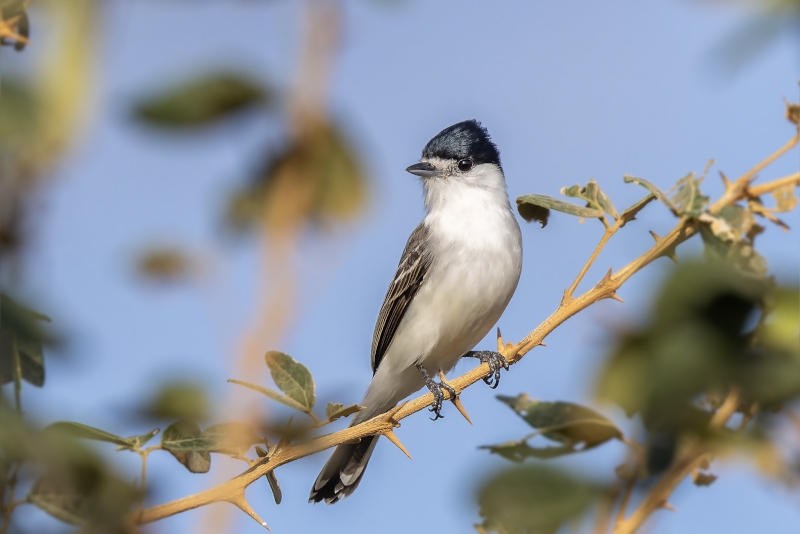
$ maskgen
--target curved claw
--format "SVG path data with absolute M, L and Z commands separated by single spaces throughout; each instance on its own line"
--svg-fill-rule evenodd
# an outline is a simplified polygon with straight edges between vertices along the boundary
M 488 364 L 490 371 L 482 380 L 491 388 L 496 389 L 499 384 L 501 369 L 509 370 L 509 365 L 506 359 L 499 352 L 489 351 L 472 351 L 465 356 L 478 358 L 482 363 L 486 363 Z

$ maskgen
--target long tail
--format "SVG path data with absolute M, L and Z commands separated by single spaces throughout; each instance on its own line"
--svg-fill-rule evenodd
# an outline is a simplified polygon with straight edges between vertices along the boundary
M 310 493 L 309 502 L 317 503 L 324 500 L 328 504 L 333 504 L 350 495 L 358 486 L 371 455 L 378 440 L 378 436 L 371 436 L 362 439 L 359 443 L 339 445 L 325 465 L 315 482 Z

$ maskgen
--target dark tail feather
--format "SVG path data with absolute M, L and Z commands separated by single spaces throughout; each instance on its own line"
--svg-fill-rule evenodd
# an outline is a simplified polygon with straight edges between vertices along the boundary
M 357 488 L 378 439 L 377 435 L 363 438 L 358 444 L 351 444 L 339 445 L 323 468 L 312 488 L 308 502 L 318 503 L 324 500 L 328 504 L 333 504 L 348 496 Z

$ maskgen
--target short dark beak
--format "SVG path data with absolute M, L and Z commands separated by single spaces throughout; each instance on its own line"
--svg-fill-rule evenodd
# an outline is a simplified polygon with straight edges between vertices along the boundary
M 410 166 L 406 168 L 406 171 L 412 174 L 422 177 L 430 177 L 439 174 L 439 172 L 432 164 L 425 162 L 421 162 Z

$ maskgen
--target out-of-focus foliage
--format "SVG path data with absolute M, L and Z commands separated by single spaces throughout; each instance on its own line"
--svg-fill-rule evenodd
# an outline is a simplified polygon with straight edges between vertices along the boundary
M 164 282 L 174 282 L 189 278 L 199 272 L 198 261 L 187 252 L 177 247 L 168 247 L 160 246 L 150 248 L 139 255 L 137 263 L 137 271 L 143 278 Z
M 151 417 L 162 419 L 183 419 L 202 420 L 208 417 L 210 409 L 210 404 L 203 388 L 198 384 L 179 381 L 163 384 L 144 409 L 144 413 Z
M 578 517 L 595 502 L 601 491 L 599 486 L 558 470 L 537 466 L 526 466 L 504 471 L 492 477 L 481 487 L 478 497 L 479 512 L 484 519 L 481 527 L 487 531 L 494 531 L 505 534 L 553 534 L 565 523 Z
M 350 219 L 360 213 L 365 201 L 367 179 L 353 147 L 338 125 L 322 122 L 316 124 L 278 153 L 268 157 L 249 184 L 232 196 L 228 204 L 226 218 L 231 228 L 240 231 L 264 225 L 268 228 L 279 231 L 294 228 L 302 222 L 326 223 Z
M 770 301 L 787 302 L 793 296 L 798 303 L 797 291 L 786 289 L 776 293 L 766 281 L 752 278 L 722 264 L 688 264 L 680 268 L 666 283 L 655 304 L 651 321 L 640 330 L 623 335 L 600 378 L 599 395 L 620 404 L 629 414 L 640 413 L 647 425 L 663 430 L 701 429 L 707 419 L 693 401 L 700 395 L 718 395 L 731 385 L 738 385 L 745 393 L 747 399 L 763 406 L 776 406 L 800 394 L 800 347 L 777 343 L 768 346 L 763 343 L 767 324 L 788 324 L 797 317 L 797 309 L 791 317 L 789 306 L 771 308 Z M 793 335 L 800 340 L 800 323 L 795 323 Z M 780 339 L 791 338 L 785 331 Z
M 713 50 L 714 64 L 729 72 L 734 72 L 749 64 L 764 53 L 781 37 L 800 38 L 800 0 L 704 0 L 705 2 L 730 7 L 742 7 L 751 12 L 744 22 L 719 42 Z
M 52 337 L 43 329 L 41 322 L 50 322 L 49 318 L 17 303 L 4 293 L 0 297 L 0 385 L 24 380 L 38 387 L 43 386 L 45 377 L 43 345 L 52 341 Z
M 145 99 L 136 106 L 135 112 L 138 119 L 158 127 L 187 129 L 200 127 L 213 124 L 223 119 L 250 109 L 256 106 L 269 106 L 272 100 L 270 91 L 261 84 L 237 74 L 228 72 L 213 72 L 205 74 L 198 78 L 182 82 L 171 88 Z

